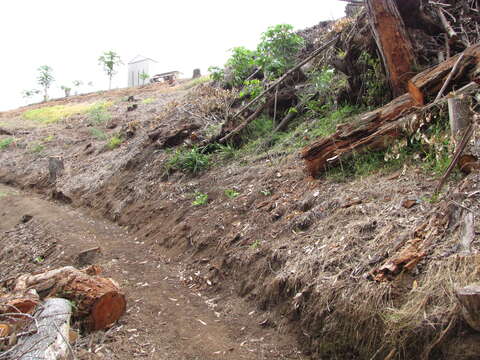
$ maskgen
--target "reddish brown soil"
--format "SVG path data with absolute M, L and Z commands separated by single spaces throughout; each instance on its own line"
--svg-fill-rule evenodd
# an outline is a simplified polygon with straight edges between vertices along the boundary
M 313 180 L 306 177 L 297 155 L 274 153 L 248 156 L 237 161 L 216 160 L 211 169 L 196 176 L 175 173 L 166 178 L 164 165 L 171 153 L 147 136 L 153 128 L 167 134 L 186 125 L 197 124 L 203 129 L 219 123 L 189 108 L 193 115 L 178 109 L 193 105 L 196 99 L 211 111 L 219 105 L 210 99 L 221 97 L 216 90 L 205 88 L 192 99 L 185 90 L 134 92 L 139 99 L 154 97 L 155 101 L 148 104 L 140 103 L 136 111 L 126 113 L 126 103 L 118 100 L 110 110 L 115 128 L 102 128 L 108 135 L 132 133 L 120 147 L 109 151 L 103 141 L 91 136 L 87 117 L 79 116 L 47 126 L 33 126 L 21 117 L 21 111 L 5 113 L 0 117 L 1 126 L 14 133 L 16 144 L 0 152 L 0 182 L 27 191 L 28 195 L 1 196 L 2 231 L 16 224 L 22 215 L 32 212 L 33 220 L 15 229 L 16 238 L 35 233 L 42 248 L 55 241 L 60 245 L 40 264 L 35 265 L 27 255 L 24 260 L 29 266 L 10 266 L 8 271 L 19 272 L 40 266 L 73 263 L 76 252 L 92 246 L 102 246 L 103 254 L 100 260 L 109 275 L 119 280 L 129 296 L 129 312 L 121 323 L 105 334 L 84 337 L 78 346 L 85 351 L 95 348 L 107 358 L 131 359 L 142 354 L 154 359 L 302 359 L 308 354 L 316 358 L 350 359 L 380 359 L 394 352 L 399 359 L 420 353 L 449 322 L 449 318 L 423 320 L 424 313 L 436 315 L 436 303 L 424 302 L 419 323 L 406 332 L 407 345 L 386 332 L 384 321 L 389 308 L 405 304 L 415 289 L 430 282 L 424 276 L 430 266 L 447 267 L 449 258 L 441 254 L 454 248 L 457 241 L 458 219 L 447 233 L 436 241 L 435 255 L 422 260 L 414 270 L 390 284 L 371 281 L 368 274 L 396 252 L 397 244 L 412 236 L 414 229 L 425 222 L 437 209 L 431 193 L 437 181 L 412 165 L 397 174 L 375 175 L 342 183 L 324 179 Z M 53 184 L 48 182 L 48 156 L 62 156 L 65 162 L 65 173 Z M 437 354 L 449 359 L 468 358 L 444 341 Z M 40 154 L 29 151 L 27 146 L 53 135 L 53 139 Z M 192 205 L 195 192 L 208 193 L 208 203 L 202 206 Z M 53 204 L 34 197 L 30 190 L 70 205 Z M 480 181 L 473 174 L 467 187 L 472 194 Z M 450 195 L 458 201 L 466 200 L 467 190 Z M 204 136 L 202 130 L 184 139 L 188 143 Z M 25 251 L 42 257 L 42 249 L 25 247 Z M 451 289 L 452 284 L 440 278 L 439 289 Z M 239 195 L 233 199 L 225 196 L 225 190 L 235 190 Z M 417 204 L 409 209 L 401 205 L 408 199 Z
M 86 249 L 99 246 L 102 252 L 95 262 L 103 267 L 107 276 L 117 279 L 128 296 L 128 311 L 118 324 L 104 334 L 85 335 L 75 346 L 81 359 L 105 358 L 114 359 L 131 359 L 139 356 L 152 359 L 299 359 L 299 353 L 290 337 L 280 335 L 274 330 L 261 327 L 262 315 L 232 294 L 223 294 L 201 290 L 195 286 L 187 286 L 183 274 L 183 264 L 161 254 L 151 252 L 145 242 L 139 241 L 122 228 L 107 221 L 93 219 L 66 205 L 52 203 L 31 194 L 22 193 L 14 189 L 0 185 L 0 209 L 0 232 L 8 234 L 4 241 L 14 233 L 19 253 L 18 242 L 28 238 L 28 251 L 32 250 L 37 243 L 42 248 L 54 245 L 54 251 L 44 257 L 41 263 L 35 264 L 35 256 L 25 263 L 30 271 L 75 262 L 75 255 Z M 25 224 L 20 223 L 22 216 L 27 214 L 34 217 Z M 2 267 L 9 263 L 9 259 L 0 255 Z M 20 269 L 6 275 L 16 275 Z

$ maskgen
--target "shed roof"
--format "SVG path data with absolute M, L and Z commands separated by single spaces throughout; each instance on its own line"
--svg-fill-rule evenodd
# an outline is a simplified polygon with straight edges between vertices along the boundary
M 148 58 L 141 55 L 137 55 L 136 57 L 131 60 L 128 64 L 132 64 L 145 61 L 151 61 L 157 63 L 154 59 Z

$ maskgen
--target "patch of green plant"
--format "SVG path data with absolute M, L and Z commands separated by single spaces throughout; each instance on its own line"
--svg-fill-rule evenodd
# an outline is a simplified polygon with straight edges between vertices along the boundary
M 49 106 L 25 111 L 22 115 L 24 119 L 34 121 L 43 124 L 48 124 L 58 122 L 58 121 L 67 119 L 76 114 L 83 114 L 88 113 L 90 117 L 95 117 L 95 114 L 101 111 L 105 111 L 108 107 L 112 105 L 112 102 L 101 102 L 92 104 L 84 103 L 78 104 Z
M 111 115 L 108 111 L 108 108 L 114 103 L 110 102 L 100 102 L 91 107 L 88 112 L 89 120 L 90 124 L 93 125 L 100 125 L 105 123 L 111 119 Z
M 104 132 L 96 128 L 92 128 L 90 129 L 91 135 L 100 140 L 106 140 L 108 137 L 108 135 Z
M 55 137 L 53 136 L 55 135 L 50 135 L 46 137 L 41 141 L 47 143 L 53 141 Z
M 296 56 L 299 51 L 304 45 L 304 40 L 302 37 L 295 33 L 292 26 L 288 24 L 281 24 L 267 28 L 267 31 L 262 34 L 261 41 L 257 47 L 257 55 L 256 62 L 263 71 L 267 79 L 272 79 L 281 75 L 295 64 Z
M 35 143 L 37 144 L 32 144 L 31 148 L 30 146 L 30 150 L 32 153 L 36 153 L 38 154 L 44 151 L 45 150 L 45 146 L 39 143 Z
M 193 79 L 182 85 L 182 89 L 186 90 L 194 87 L 201 84 L 208 82 L 212 79 L 213 81 L 213 76 L 211 75 L 205 75 L 207 76 L 202 76 L 198 78 L 194 79 Z M 222 76 L 219 81 L 221 81 L 223 78 L 223 74 Z
M 142 99 L 142 104 L 150 104 L 154 102 L 155 102 L 156 99 L 152 97 L 148 98 L 147 98 L 143 100 Z
M 107 148 L 110 150 L 112 150 L 118 147 L 123 143 L 123 139 L 119 136 L 112 136 L 108 141 L 106 144 Z
M 1 140 L 0 141 L 0 150 L 6 149 L 7 148 L 14 142 L 14 138 L 5 138 Z
M 226 66 L 231 73 L 231 78 L 226 80 L 230 82 L 230 85 L 238 87 L 242 85 L 245 80 L 254 72 L 256 63 L 255 62 L 256 57 L 258 53 L 241 46 L 231 49 L 232 55 L 227 61 Z
M 261 81 L 257 79 L 252 79 L 254 80 L 248 80 L 244 81 L 242 90 L 240 91 L 239 96 L 241 98 L 248 97 L 252 98 L 256 98 L 263 90 L 263 86 Z
M 35 263 L 40 264 L 44 262 L 45 260 L 46 259 L 42 256 L 37 256 L 34 260 Z
M 387 83 L 387 80 L 383 71 L 380 59 L 374 57 L 365 51 L 360 54 L 359 61 L 363 65 L 364 69 L 361 73 L 361 77 L 363 84 L 363 93 L 362 102 L 367 106 L 374 107 L 385 104 L 389 99 L 389 91 Z
M 216 154 L 223 160 L 231 160 L 236 158 L 238 154 L 238 149 L 237 149 L 233 146 L 230 144 L 223 145 L 221 144 L 217 144 Z
M 256 240 L 249 246 L 253 249 L 258 249 L 261 245 L 260 239 L 259 241 L 258 239 Z
M 250 140 L 254 140 L 263 137 L 268 134 L 272 133 L 274 126 L 273 119 L 266 115 L 262 115 L 250 123 L 245 130 L 246 137 Z
M 233 199 L 239 196 L 241 194 L 239 193 L 233 189 L 226 189 L 224 192 L 227 197 L 231 199 Z
M 164 165 L 165 171 L 167 175 L 175 171 L 180 171 L 185 173 L 196 174 L 206 169 L 210 166 L 210 156 L 204 153 L 204 149 L 199 148 L 195 146 L 191 148 L 181 148 L 176 150 L 169 158 Z
M 271 191 L 268 189 L 262 189 L 264 190 L 260 190 L 260 193 L 264 196 L 269 196 L 271 195 Z
M 209 74 L 210 72 L 210 77 L 213 81 L 218 82 L 220 82 L 224 80 L 225 73 L 223 69 L 219 67 L 215 66 L 210 66 L 208 69 Z
M 354 106 L 350 105 L 346 105 L 336 110 L 332 111 L 322 118 L 318 119 L 312 124 L 311 129 L 308 133 L 309 136 L 318 137 L 326 137 L 334 133 L 336 130 L 337 125 L 346 122 L 346 119 L 352 116 L 361 112 L 361 108 Z
M 194 202 L 193 200 L 192 205 L 197 206 L 199 206 L 206 205 L 208 201 L 208 194 L 203 193 L 199 192 L 196 192 L 195 195 Z

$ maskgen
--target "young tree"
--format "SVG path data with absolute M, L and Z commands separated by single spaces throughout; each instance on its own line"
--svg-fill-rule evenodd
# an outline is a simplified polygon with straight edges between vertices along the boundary
M 36 89 L 33 89 L 29 90 L 23 90 L 22 92 L 22 96 L 27 102 L 34 96 L 39 94 L 40 92 L 40 90 Z
M 78 91 L 79 87 L 83 85 L 83 82 L 80 80 L 75 80 L 72 82 L 75 90 L 75 95 L 78 95 Z
M 67 86 L 63 85 L 62 84 L 61 88 L 65 93 L 65 97 L 69 97 L 70 96 L 71 88 Z
M 116 68 L 118 65 L 123 64 L 119 55 L 113 51 L 107 51 L 109 52 L 104 52 L 103 55 L 98 58 L 99 65 L 102 65 L 105 72 L 109 78 L 109 89 L 111 89 L 111 82 L 113 75 L 117 74 Z
M 142 85 L 144 85 L 146 80 L 149 78 L 149 74 L 145 73 L 147 72 L 141 71 L 143 72 L 139 75 L 140 77 L 141 80 L 142 78 Z
M 38 84 L 42 86 L 43 87 L 44 95 L 44 101 L 47 101 L 48 97 L 48 90 L 51 84 L 54 80 L 54 78 L 52 74 L 53 69 L 49 66 L 48 65 L 44 65 L 39 67 L 37 70 L 39 74 L 37 78 Z

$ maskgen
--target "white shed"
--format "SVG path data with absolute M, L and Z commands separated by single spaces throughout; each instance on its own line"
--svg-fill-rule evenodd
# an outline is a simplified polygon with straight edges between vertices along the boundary
M 131 87 L 143 85 L 149 83 L 150 78 L 155 72 L 155 64 L 158 64 L 155 60 L 139 55 L 138 55 L 128 63 L 128 86 Z M 149 75 L 143 79 L 143 74 Z

